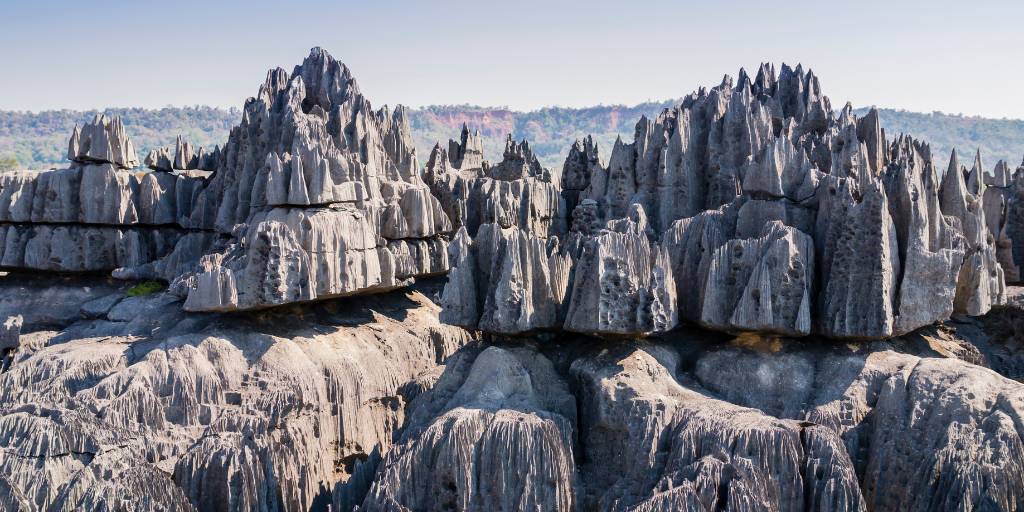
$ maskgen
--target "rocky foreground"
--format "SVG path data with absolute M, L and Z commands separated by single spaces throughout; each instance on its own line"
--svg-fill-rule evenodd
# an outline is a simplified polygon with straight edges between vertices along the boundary
M 589 337 L 481 339 L 460 328 L 440 325 L 435 303 L 444 279 L 425 280 L 411 290 L 249 313 L 184 313 L 166 292 L 129 298 L 124 283 L 100 277 L 42 277 L 12 274 L 0 278 L 0 314 L 21 313 L 20 349 L 10 354 L 0 375 L 0 495 L 4 510 L 385 510 L 1013 510 L 1024 501 L 1024 398 L 1023 311 L 1018 303 L 973 320 L 947 323 L 892 340 L 841 344 L 746 335 L 736 337 L 685 328 L 657 338 L 606 341 Z

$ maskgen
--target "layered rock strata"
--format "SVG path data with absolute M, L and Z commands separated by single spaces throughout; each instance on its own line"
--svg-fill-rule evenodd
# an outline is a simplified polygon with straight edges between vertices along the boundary
M 640 119 L 632 144 L 617 140 L 605 165 L 591 139 L 573 145 L 557 185 L 564 208 L 553 212 L 562 219 L 543 224 L 495 220 L 503 233 L 499 244 L 483 227 L 474 239 L 473 223 L 467 223 L 471 241 L 452 248 L 451 262 L 472 265 L 472 271 L 455 270 L 444 295 L 445 319 L 459 325 L 508 334 L 550 329 L 587 333 L 626 335 L 667 331 L 680 320 L 727 332 L 752 331 L 799 336 L 815 333 L 834 338 L 888 338 L 948 318 L 953 314 L 980 315 L 1006 298 L 1003 271 L 997 259 L 997 242 L 987 222 L 980 156 L 972 171 L 961 168 L 955 158 L 940 182 L 928 144 L 902 135 L 890 141 L 880 127 L 877 110 L 858 120 L 849 105 L 836 115 L 813 73 L 784 65 L 779 73 L 764 64 L 753 80 L 742 69 L 736 82 L 727 77 L 720 86 L 695 92 L 654 119 Z M 446 184 L 467 179 L 452 170 L 452 159 L 431 158 L 426 175 L 443 177 Z M 474 199 L 474 188 L 455 185 L 465 203 L 490 200 L 485 193 Z M 548 202 L 524 195 L 538 206 L 518 210 L 549 212 Z M 513 268 L 513 280 L 484 269 Z
M 145 161 L 154 172 L 134 174 L 121 170 L 139 164 L 120 120 L 101 118 L 74 133 L 69 146 L 70 169 L 40 173 L 7 173 L 0 175 L 0 267 L 67 271 L 111 271 L 120 278 L 156 278 L 171 282 L 171 290 L 185 298 L 184 308 L 194 311 L 248 309 L 389 289 L 409 284 L 415 277 L 447 272 L 447 240 L 453 223 L 421 177 L 404 108 L 373 110 L 347 68 L 318 47 L 291 74 L 279 68 L 270 72 L 257 97 L 247 101 L 240 125 L 233 129 L 225 146 L 208 153 L 179 137 L 175 148 L 154 150 Z M 512 173 L 514 164 L 536 165 L 526 145 L 512 147 L 505 175 Z M 473 160 L 472 152 L 459 162 Z
M 136 174 L 125 168 L 137 165 L 134 148 L 119 118 L 98 117 L 95 122 L 75 131 L 70 140 L 68 157 L 73 161 L 70 168 L 47 171 L 17 171 L 0 173 L 0 267 L 69 272 L 114 270 L 149 264 L 172 252 L 179 240 L 185 235 L 196 197 L 204 184 L 203 179 L 160 172 Z
M 447 272 L 447 236 L 452 230 L 452 223 L 421 177 L 404 108 L 373 110 L 345 66 L 317 47 L 291 74 L 279 68 L 270 72 L 258 95 L 246 103 L 241 124 L 233 129 L 222 151 L 222 164 L 197 199 L 192 225 L 232 235 L 227 246 L 199 258 L 200 271 L 179 277 L 175 286 L 186 294 L 186 310 L 222 310 L 247 309 L 389 289 L 408 284 L 413 277 Z
M 70 170 L 0 174 L 0 267 L 67 271 L 113 271 L 116 277 L 165 279 L 191 312 L 250 309 L 393 289 L 457 265 L 443 298 L 446 322 L 505 335 L 551 330 L 618 336 L 666 332 L 684 321 L 728 332 L 754 331 L 793 336 L 819 334 L 834 338 L 887 338 L 957 315 L 980 315 L 1005 298 L 1004 265 L 1017 277 L 1015 244 L 1024 239 L 1017 189 L 1004 164 L 986 186 L 979 157 L 969 172 L 955 158 L 940 181 L 928 144 L 903 136 L 887 139 L 874 110 L 859 120 L 848 107 L 834 112 L 815 75 L 800 68 L 762 66 L 754 79 L 741 70 L 739 78 L 691 94 L 677 107 L 638 122 L 633 142 L 616 141 L 605 164 L 590 137 L 573 144 L 561 173 L 544 170 L 525 141 L 508 140 L 500 163 L 484 162 L 480 138 L 465 127 L 459 140 L 436 146 L 421 173 L 404 108 L 373 110 L 344 65 L 317 47 L 294 71 L 271 70 L 224 146 L 208 153 L 179 138 L 175 147 L 154 151 L 145 162 L 156 171 L 137 175 L 123 171 L 139 163 L 120 120 L 101 117 L 74 133 L 69 145 Z

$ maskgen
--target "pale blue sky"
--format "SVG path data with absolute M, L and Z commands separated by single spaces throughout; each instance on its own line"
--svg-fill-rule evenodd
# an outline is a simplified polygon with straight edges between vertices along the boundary
M 372 102 L 411 105 L 463 103 L 530 109 L 551 105 L 582 106 L 680 97 L 701 85 L 713 85 L 742 66 L 755 69 L 760 61 L 801 63 L 815 70 L 836 107 L 846 103 L 1024 119 L 1024 1 L 1011 1 L 681 2 L 562 2 L 529 0 L 425 2 L 400 1 L 328 2 L 309 0 L 291 6 L 269 1 L 224 2 L 183 0 L 171 2 L 3 0 L 0 16 L 0 109 L 27 110 L 204 104 L 240 108 L 245 98 L 254 94 L 268 69 L 279 65 L 289 70 L 314 46 L 322 46 L 349 65 Z

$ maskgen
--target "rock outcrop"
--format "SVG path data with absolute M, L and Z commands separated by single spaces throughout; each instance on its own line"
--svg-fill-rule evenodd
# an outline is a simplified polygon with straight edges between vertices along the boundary
M 985 219 L 988 230 L 994 236 L 997 250 L 996 255 L 998 262 L 1003 269 L 1005 278 L 1008 283 L 1018 283 L 1022 281 L 1021 267 L 1024 263 L 1024 192 L 1024 163 L 1012 172 L 1005 161 L 999 161 L 991 174 L 985 174 L 983 200 Z
M 124 283 L 95 276 L 64 276 L 0 275 L 0 317 L 24 311 L 18 350 L 10 352 L 0 379 L 0 505 L 11 510 L 137 509 L 144 510 L 400 510 L 700 510 L 739 509 L 816 511 L 1010 509 L 1024 498 L 1024 433 L 1016 419 L 1024 413 L 1024 385 L 957 356 L 985 365 L 988 350 L 958 332 L 977 331 L 985 322 L 960 322 L 885 341 L 838 344 L 745 334 L 734 338 L 686 328 L 649 340 L 558 337 L 501 344 L 478 342 L 467 331 L 439 323 L 440 308 L 429 302 L 443 288 L 443 278 L 423 280 L 412 290 L 228 315 L 183 312 L 172 294 L 130 296 Z M 1000 314 L 1022 316 L 1016 305 Z
M 817 510 L 1013 510 L 1024 502 L 1024 401 L 1021 298 L 1002 305 L 1024 259 L 1024 167 L 1011 174 L 1004 162 L 986 177 L 979 154 L 969 171 L 954 156 L 940 179 L 927 144 L 907 136 L 885 137 L 875 110 L 858 120 L 848 106 L 836 114 L 810 71 L 769 66 L 686 97 L 680 106 L 638 123 L 633 143 L 615 142 L 606 164 L 590 137 L 575 143 L 560 174 L 541 167 L 527 143 L 508 139 L 502 162 L 484 162 L 479 136 L 464 128 L 459 140 L 436 146 L 421 172 L 404 108 L 373 110 L 346 67 L 317 47 L 294 71 L 272 70 L 223 147 L 207 152 L 184 141 L 149 154 L 143 173 L 120 119 L 100 118 L 71 135 L 68 170 L 0 173 L 0 268 L 0 311 L 0 508 L 7 510 L 469 510 Z M 160 279 L 168 287 L 134 287 L 117 279 Z M 106 272 L 114 277 L 29 271 Z M 357 300 L 324 299 L 375 292 Z
M 576 407 L 575 400 L 549 360 L 529 348 L 503 349 L 492 345 L 478 354 L 465 353 L 447 362 L 446 370 L 432 390 L 413 405 L 414 412 L 400 442 L 388 453 L 363 505 L 366 511 L 417 510 L 573 510 L 576 506 L 573 446 Z
M 151 150 L 144 160 L 144 164 L 152 170 L 169 172 L 177 170 L 191 170 L 214 171 L 220 159 L 220 146 L 215 147 L 212 151 L 207 151 L 202 147 L 195 148 L 192 144 L 179 135 L 174 148 L 163 147 Z
M 522 195 L 516 211 L 549 212 L 558 220 L 541 224 L 495 218 L 502 230 L 519 229 L 523 234 L 503 233 L 501 240 L 519 240 L 514 244 L 494 242 L 491 229 L 478 236 L 473 222 L 466 222 L 471 240 L 453 252 L 454 276 L 444 294 L 445 319 L 459 325 L 505 334 L 547 330 L 623 335 L 663 332 L 684 321 L 728 332 L 752 331 L 798 336 L 818 334 L 833 338 L 888 338 L 949 318 L 951 314 L 981 315 L 1005 299 L 1004 273 L 997 259 L 997 239 L 986 222 L 985 193 L 980 158 L 969 173 L 954 160 L 940 183 L 928 144 L 901 135 L 890 141 L 880 127 L 877 110 L 858 120 L 849 105 L 836 115 L 813 73 L 784 65 L 779 73 L 764 64 L 753 80 L 742 69 L 736 82 L 727 77 L 720 86 L 695 92 L 654 119 L 640 119 L 632 144 L 617 140 L 605 165 L 590 138 L 572 146 L 559 181 L 562 209 L 550 210 L 548 196 Z M 464 204 L 497 202 L 484 192 L 462 184 L 466 179 L 440 156 L 428 162 L 427 175 L 444 177 L 441 196 L 460 198 Z M 519 269 L 513 281 L 482 269 Z M 484 316 L 512 319 L 497 327 Z M 460 272 L 461 264 L 472 264 L 474 271 Z
M 395 288 L 409 284 L 416 277 L 447 272 L 447 238 L 453 231 L 452 222 L 421 177 L 404 108 L 372 110 L 347 68 L 318 47 L 290 74 L 279 68 L 270 72 L 258 96 L 247 101 L 241 125 L 233 129 L 225 147 L 206 152 L 179 137 L 175 149 L 155 149 L 145 161 L 154 172 L 134 174 L 121 170 L 139 164 L 120 120 L 101 118 L 74 133 L 69 144 L 70 169 L 40 173 L 0 173 L 0 267 L 65 271 L 111 271 L 120 278 L 154 278 L 171 282 L 171 290 L 185 298 L 184 308 L 195 311 L 249 309 Z M 509 154 L 524 161 L 532 158 L 527 147 L 515 146 Z M 478 147 L 459 159 L 468 164 L 480 153 Z
M 659 334 L 686 322 L 721 331 L 838 338 L 889 338 L 958 315 L 981 315 L 1005 299 L 1004 266 L 1018 279 L 1015 244 L 1024 239 L 1016 181 L 1002 163 L 986 186 L 980 155 L 970 172 L 955 157 L 940 181 L 928 144 L 903 135 L 887 139 L 875 110 L 858 120 L 848 105 L 837 115 L 812 71 L 763 65 L 754 79 L 745 73 L 687 96 L 679 106 L 638 122 L 633 142 L 616 141 L 605 164 L 590 137 L 573 145 L 560 174 L 542 167 L 527 142 L 508 138 L 501 162 L 484 162 L 480 137 L 465 126 L 459 140 L 436 146 L 421 172 L 404 108 L 373 110 L 348 69 L 318 47 L 293 71 L 271 70 L 224 146 L 207 153 L 179 137 L 174 148 L 155 149 L 145 160 L 153 172 L 133 174 L 123 170 L 139 164 L 120 119 L 99 118 L 74 133 L 68 147 L 72 168 L 42 173 L 0 173 L 0 267 L 62 271 L 111 271 L 115 277 L 164 279 L 189 311 L 244 310 L 394 289 L 458 265 L 442 298 L 445 322 L 499 334 L 563 331 L 616 336 Z
M 455 228 L 465 227 L 473 237 L 484 224 L 496 224 L 503 228 L 515 226 L 541 237 L 566 231 L 564 202 L 560 195 L 558 183 L 551 171 L 542 167 L 526 141 L 517 142 L 508 136 L 502 161 L 494 166 L 483 160 L 479 149 L 481 142 L 478 134 L 473 134 L 464 126 L 460 141 L 449 140 L 448 151 L 439 144 L 435 146 L 424 171 L 424 178 L 450 217 Z
M 234 128 L 222 152 L 223 163 L 197 198 L 193 225 L 232 235 L 225 248 L 205 255 L 199 260 L 200 272 L 180 276 L 175 286 L 187 294 L 185 308 L 192 311 L 247 309 L 389 289 L 408 284 L 413 277 L 447 272 L 447 235 L 453 230 L 451 221 L 421 178 L 404 108 L 372 110 L 347 68 L 318 47 L 290 74 L 279 68 L 270 72 L 257 97 L 247 101 L 240 126 Z
M 438 324 L 436 307 L 427 300 L 430 289 L 368 298 L 358 303 L 333 303 L 238 317 L 184 314 L 172 295 L 162 294 L 127 297 L 126 286 L 93 277 L 37 279 L 27 282 L 39 293 L 49 293 L 50 311 L 103 300 L 106 306 L 56 323 L 30 307 L 31 296 L 18 293 L 26 279 L 13 275 L 0 278 L 0 314 L 12 307 L 27 312 L 21 345 L 0 377 L 0 507 L 9 510 L 170 510 L 175 511 L 348 510 L 363 500 L 377 466 L 405 421 L 407 406 L 420 387 L 431 387 L 449 355 L 472 341 L 463 330 Z
M 684 329 L 656 341 L 569 339 L 464 350 L 450 359 L 436 385 L 411 403 L 410 421 L 393 450 L 383 458 L 362 508 L 369 510 L 523 509 L 560 510 L 816 510 L 820 511 L 1010 509 L 1024 496 L 1021 472 L 1023 430 L 1014 420 L 1022 411 L 1021 384 L 992 371 L 951 357 L 935 357 L 934 348 L 948 341 L 918 337 L 826 347 L 787 339 L 744 335 L 724 342 Z
M 0 173 L 0 267 L 67 272 L 104 271 L 141 266 L 158 260 L 173 251 L 178 241 L 186 234 L 195 198 L 203 186 L 204 179 L 160 172 L 137 174 L 125 169 L 137 165 L 134 148 L 119 118 L 98 117 L 94 123 L 75 130 L 70 142 L 69 154 L 72 164 L 70 168 L 47 171 L 16 171 Z
M 139 162 L 135 148 L 127 134 L 124 126 L 119 116 L 108 118 L 104 115 L 97 115 L 91 123 L 85 124 L 80 130 L 77 124 L 69 141 L 67 156 L 68 160 L 84 164 L 99 163 L 97 164 L 110 163 L 120 169 L 132 169 L 138 166 Z
M 999 304 L 1005 296 L 1005 281 L 1001 266 L 997 263 L 995 237 L 989 229 L 983 200 L 986 195 L 980 151 L 976 156 L 974 165 L 970 171 L 960 165 L 955 150 L 950 159 L 949 168 L 944 176 L 940 190 L 940 203 L 943 213 L 960 220 L 967 246 L 962 267 L 958 276 L 954 306 L 956 312 L 975 316 L 987 312 L 994 303 Z

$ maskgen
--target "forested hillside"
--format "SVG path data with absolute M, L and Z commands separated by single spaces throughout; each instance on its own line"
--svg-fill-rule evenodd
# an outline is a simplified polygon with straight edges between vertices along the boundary
M 40 169 L 65 165 L 68 139 L 76 123 L 81 125 L 101 113 L 97 111 L 58 110 L 34 113 L 11 111 L 0 111 L 0 167 L 9 167 Z M 173 144 L 178 134 L 201 146 L 210 146 L 224 143 L 230 128 L 237 123 L 240 117 L 240 111 L 236 109 L 226 110 L 203 106 L 189 107 L 168 107 L 160 109 L 122 108 L 107 109 L 105 113 L 109 115 L 120 115 L 141 159 L 153 148 Z
M 485 153 L 490 160 L 500 160 L 506 135 L 510 133 L 517 139 L 526 138 L 545 165 L 558 168 L 574 139 L 590 134 L 598 141 L 603 156 L 607 157 L 615 138 L 621 135 L 626 142 L 632 140 L 634 127 L 641 115 L 653 116 L 678 100 L 671 100 L 630 106 L 599 106 L 584 108 L 553 107 L 527 112 L 519 112 L 507 109 L 470 106 L 434 106 L 410 110 L 410 118 L 421 162 L 425 162 L 434 143 L 458 136 L 463 123 L 480 131 L 484 138 Z M 939 165 L 944 165 L 952 148 L 971 155 L 980 148 L 986 165 L 990 169 L 999 158 L 1016 165 L 1024 155 L 1024 120 L 994 119 L 938 113 L 920 113 L 882 108 L 880 112 L 883 126 L 890 137 L 901 132 L 930 141 Z M 63 166 L 67 140 L 76 122 L 80 124 L 99 113 L 62 110 L 33 113 L 0 111 L 0 168 L 45 168 Z M 195 107 L 152 109 L 109 109 L 105 113 L 121 115 L 142 159 L 151 148 L 173 144 L 180 133 L 197 145 L 207 146 L 223 143 L 231 126 L 237 123 L 241 113 L 236 109 L 228 110 L 199 106 Z M 859 116 L 868 109 L 858 109 Z

